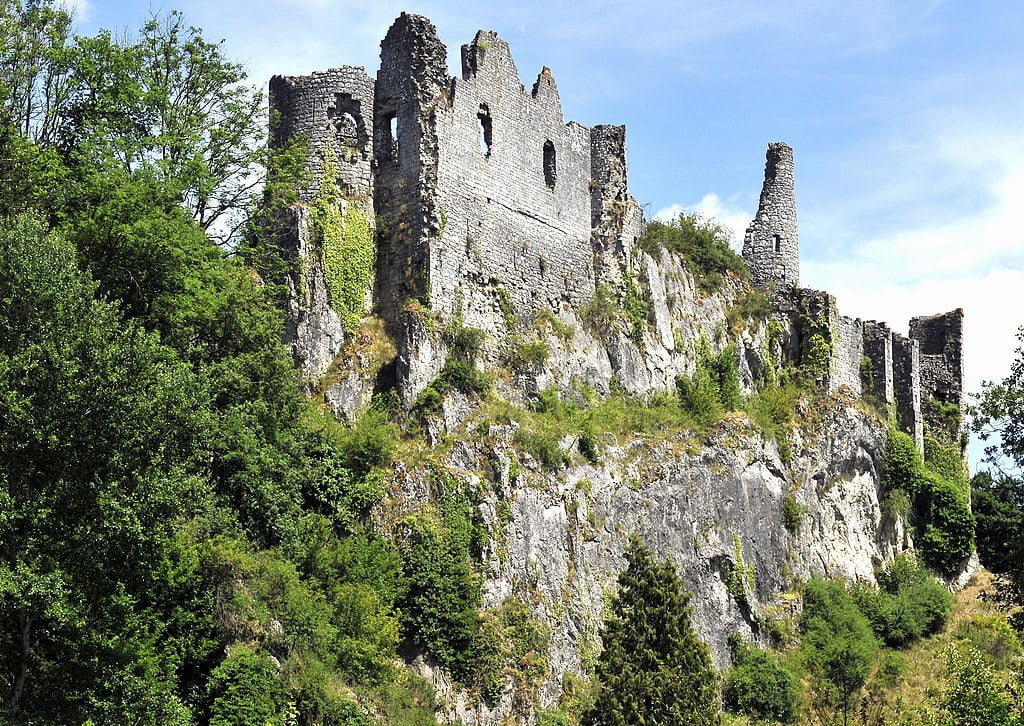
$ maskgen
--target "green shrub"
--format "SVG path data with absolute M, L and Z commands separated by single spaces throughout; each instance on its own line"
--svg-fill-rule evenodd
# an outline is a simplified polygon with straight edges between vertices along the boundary
M 923 473 L 923 460 L 914 441 L 910 436 L 891 424 L 883 450 L 882 465 L 882 477 L 884 485 L 890 489 L 901 489 L 912 494 L 918 491 L 920 479 Z
M 740 402 L 739 372 L 734 348 L 729 347 L 716 354 L 712 353 L 705 343 L 698 347 L 695 374 L 690 377 L 681 376 L 676 379 L 677 390 L 682 407 L 703 424 L 708 425 L 720 419 L 725 412 L 739 409 Z
M 595 335 L 608 335 L 613 329 L 616 322 L 621 318 L 621 313 L 613 294 L 603 285 L 598 285 L 594 295 L 580 310 L 581 319 Z
M 902 489 L 893 489 L 885 493 L 882 502 L 882 510 L 885 515 L 895 520 L 900 519 L 905 521 L 908 515 L 911 511 L 912 505 L 910 498 L 906 491 Z
M 721 287 L 725 274 L 732 274 L 742 279 L 749 279 L 749 269 L 741 257 L 730 248 L 728 231 L 724 226 L 712 220 L 705 220 L 697 215 L 684 213 L 674 222 L 667 224 L 656 221 L 649 222 L 644 233 L 637 242 L 638 246 L 649 254 L 658 255 L 663 248 L 683 258 L 693 274 L 700 289 L 706 292 L 713 292 Z
M 746 715 L 759 719 L 793 723 L 798 719 L 801 693 L 798 677 L 777 662 L 767 651 L 747 643 L 737 634 L 733 634 L 729 640 L 734 666 L 726 675 L 723 690 L 723 702 L 726 709 L 733 713 Z
M 869 620 L 876 635 L 892 646 L 904 646 L 922 637 L 935 633 L 945 625 L 951 611 L 953 597 L 933 575 L 910 556 L 902 555 L 893 560 L 884 572 L 878 575 L 878 587 L 856 586 L 851 591 L 858 606 Z
M 962 561 L 970 555 L 974 548 L 975 521 L 967 495 L 956 485 L 928 471 L 923 479 L 922 489 L 915 503 L 921 522 L 916 540 L 925 562 L 941 572 L 952 573 L 957 569 Z
M 283 726 L 283 712 L 286 702 L 287 692 L 278 675 L 277 666 L 268 655 L 255 652 L 243 645 L 234 645 L 227 656 L 210 674 L 208 688 L 211 703 L 209 723 L 213 726 L 234 726 L 238 724 L 272 724 L 276 726 Z
M 391 463 L 399 434 L 397 426 L 389 422 L 387 412 L 376 407 L 371 407 L 359 417 L 354 426 L 342 437 L 341 446 L 346 465 L 357 475 L 364 475 L 375 467 L 384 467 Z
M 878 645 L 868 620 L 856 605 L 851 595 L 842 583 L 813 578 L 804 585 L 804 608 L 801 619 L 802 640 L 801 645 L 805 659 L 820 687 L 827 704 L 841 714 L 845 722 L 854 705 L 856 695 L 866 681 L 878 652 Z
M 957 628 L 955 634 L 958 639 L 964 640 L 996 666 L 1003 669 L 1011 667 L 1022 654 L 1022 647 L 1018 634 L 1003 615 L 997 614 L 975 614 L 970 620 L 962 623 Z
M 439 488 L 437 510 L 429 507 L 404 519 L 404 532 L 399 545 L 403 560 L 404 592 L 399 603 L 403 633 L 415 643 L 425 648 L 436 661 L 463 683 L 473 683 L 478 674 L 480 619 L 477 610 L 481 601 L 480 581 L 472 565 L 474 556 L 478 556 L 482 528 L 464 484 L 451 476 L 439 474 L 434 483 Z
M 648 298 L 638 285 L 632 272 L 627 270 L 624 280 L 624 288 L 623 311 L 626 320 L 629 325 L 629 332 L 630 338 L 635 345 L 643 351 L 644 347 L 643 334 L 652 315 L 652 307 Z
M 533 368 L 542 367 L 550 357 L 550 347 L 546 341 L 525 341 L 514 339 L 512 343 L 512 349 L 509 356 L 509 364 L 513 369 Z
M 1021 721 L 1013 716 L 1013 697 L 979 652 L 969 647 L 953 645 L 947 653 L 948 685 L 940 705 L 949 717 L 941 722 L 960 726 L 1018 726 Z
M 569 455 L 561 446 L 561 436 L 557 433 L 552 433 L 536 431 L 529 431 L 522 429 L 516 433 L 516 441 L 535 459 L 540 462 L 545 469 L 556 470 L 563 466 L 568 466 L 571 462 Z
M 958 450 L 954 454 L 953 447 L 943 447 L 933 442 L 927 449 L 931 456 L 930 466 L 926 466 L 912 439 L 891 424 L 883 453 L 883 481 L 887 488 L 902 490 L 910 495 L 913 506 L 916 543 L 925 563 L 943 573 L 952 573 L 973 550 L 975 522 L 969 503 L 965 471 Z
M 744 409 L 761 434 L 776 441 L 781 460 L 787 464 L 791 456 L 791 446 L 788 435 L 794 420 L 797 402 L 801 394 L 800 390 L 793 382 L 785 385 L 769 385 L 747 398 L 743 405 Z
M 791 533 L 795 533 L 801 524 L 807 508 L 800 504 L 794 494 L 788 494 L 784 497 L 782 511 L 782 522 L 785 528 Z
M 596 465 L 599 463 L 602 446 L 591 424 L 587 422 L 579 434 L 577 446 L 584 459 L 591 464 Z
M 486 332 L 478 328 L 466 327 L 456 322 L 446 328 L 442 337 L 448 346 L 450 354 L 459 360 L 472 363 L 476 360 L 486 338 Z
M 457 390 L 468 394 L 485 395 L 493 385 L 493 376 L 476 368 L 476 360 L 486 336 L 483 330 L 454 325 L 447 328 L 443 336 L 449 347 L 449 355 L 439 375 L 418 395 L 413 407 L 413 414 L 421 420 L 440 413 L 445 395 L 452 390 Z
M 729 328 L 734 334 L 739 334 L 747 323 L 764 321 L 772 311 L 772 304 L 764 292 L 756 288 L 752 288 L 744 293 L 726 312 L 726 321 Z

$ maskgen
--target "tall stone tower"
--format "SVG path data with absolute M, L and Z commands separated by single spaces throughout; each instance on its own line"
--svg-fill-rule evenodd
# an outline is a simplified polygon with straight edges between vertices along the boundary
M 797 217 L 794 190 L 793 150 L 784 143 L 776 142 L 769 144 L 766 156 L 765 177 L 756 216 L 746 231 L 742 255 L 751 270 L 754 284 L 761 286 L 775 286 L 779 288 L 799 288 L 799 250 Z

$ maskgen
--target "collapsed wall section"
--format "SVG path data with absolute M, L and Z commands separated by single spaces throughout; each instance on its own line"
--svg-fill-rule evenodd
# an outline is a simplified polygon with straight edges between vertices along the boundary
M 892 330 L 884 323 L 873 321 L 863 321 L 863 338 L 864 354 L 871 362 L 870 370 L 866 374 L 864 383 L 866 392 L 874 397 L 878 402 L 886 406 L 894 402 L 893 355 Z
M 923 451 L 923 421 L 921 411 L 921 380 L 920 351 L 918 341 L 893 332 L 892 339 L 893 363 L 893 374 L 897 422 L 900 429 L 912 437 L 919 450 Z
M 861 369 L 864 356 L 864 343 L 863 324 L 861 320 L 844 316 L 838 316 L 836 329 L 833 341 L 832 361 L 830 373 L 828 391 L 835 391 L 841 386 L 845 386 L 858 395 L 862 394 L 862 380 Z
M 779 142 L 769 144 L 766 156 L 765 176 L 757 213 L 745 233 L 742 255 L 750 268 L 754 284 L 764 287 L 774 286 L 782 289 L 799 287 L 799 244 L 796 205 L 795 201 L 793 151 L 788 145 Z
M 451 81 L 447 103 L 438 104 L 436 132 L 438 140 L 436 207 L 441 220 L 430 254 L 431 308 L 445 315 L 462 315 L 466 324 L 498 331 L 507 326 L 509 314 L 527 322 L 538 307 L 557 311 L 563 303 L 576 307 L 590 297 L 593 286 L 593 255 L 590 244 L 591 226 L 591 137 L 589 129 L 575 123 L 565 124 L 557 87 L 549 69 L 543 68 L 530 92 L 524 89 L 507 43 L 492 32 L 479 31 L 472 43 L 462 46 L 462 77 Z
M 632 257 L 634 247 L 644 228 L 643 212 L 638 203 L 629 195 L 626 160 L 625 127 L 620 125 L 599 125 L 591 128 L 591 222 L 596 286 L 604 287 L 618 297 L 623 295 L 628 262 Z
M 373 191 L 372 167 L 374 83 L 362 67 L 343 66 L 305 76 L 275 76 L 270 80 L 269 101 L 271 112 L 271 146 L 276 149 L 282 149 L 288 142 L 298 140 L 306 143 L 308 148 L 305 164 L 305 177 L 298 190 L 299 200 L 309 203 L 317 197 L 323 176 L 325 159 L 331 158 L 336 162 L 337 182 L 344 197 L 371 204 Z

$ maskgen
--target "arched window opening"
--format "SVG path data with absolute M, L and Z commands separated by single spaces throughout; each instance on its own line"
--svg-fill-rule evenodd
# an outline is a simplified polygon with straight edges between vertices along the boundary
M 481 104 L 477 116 L 480 127 L 479 141 L 480 145 L 480 150 L 483 156 L 490 157 L 492 146 L 492 122 L 489 110 L 487 104 Z
M 781 236 L 778 234 L 773 234 L 773 244 L 774 252 L 777 253 L 781 252 Z
M 557 175 L 556 162 L 556 154 L 554 145 L 552 141 L 546 140 L 543 147 L 543 167 L 545 183 L 548 188 L 554 189 Z

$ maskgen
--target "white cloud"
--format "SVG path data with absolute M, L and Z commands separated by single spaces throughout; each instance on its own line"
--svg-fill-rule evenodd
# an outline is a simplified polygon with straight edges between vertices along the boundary
M 83 23 L 87 22 L 92 18 L 93 8 L 89 0 L 62 0 L 59 5 L 70 13 L 75 21 L 79 23 Z
M 745 231 L 754 215 L 734 204 L 724 201 L 716 193 L 706 193 L 697 203 L 690 205 L 673 204 L 660 210 L 654 215 L 654 219 L 667 223 L 677 219 L 681 213 L 696 214 L 705 219 L 713 219 L 722 225 L 729 233 L 731 247 L 740 252 Z

